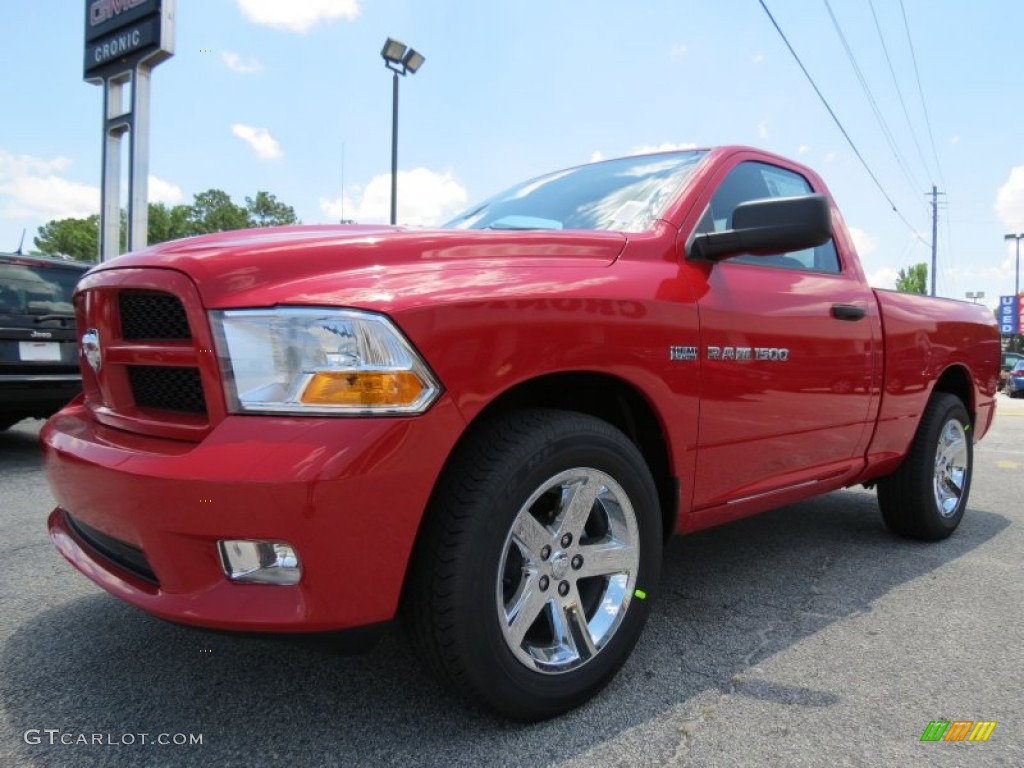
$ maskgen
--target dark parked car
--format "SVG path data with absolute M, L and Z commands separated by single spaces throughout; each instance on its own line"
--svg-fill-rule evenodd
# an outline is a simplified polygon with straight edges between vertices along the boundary
M 71 299 L 74 286 L 91 264 L 49 258 L 0 253 L 0 430 L 6 429 L 24 418 L 44 418 L 56 412 L 81 390 L 76 333 Z
M 1006 382 L 1006 393 L 1011 397 L 1017 397 L 1024 393 L 1024 357 L 1017 361 L 1014 368 L 1009 373 Z

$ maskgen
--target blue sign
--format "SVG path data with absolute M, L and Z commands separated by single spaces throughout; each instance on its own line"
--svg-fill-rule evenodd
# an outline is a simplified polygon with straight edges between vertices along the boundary
M 1001 296 L 999 301 L 998 314 L 998 320 L 1001 335 L 1016 335 L 1019 331 L 1018 302 L 1016 296 Z

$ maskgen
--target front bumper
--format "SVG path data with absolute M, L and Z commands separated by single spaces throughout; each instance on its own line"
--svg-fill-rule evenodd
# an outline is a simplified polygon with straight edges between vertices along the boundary
M 48 518 L 51 538 L 62 555 L 99 586 L 144 610 L 167 620 L 219 629 L 276 632 L 332 631 L 388 621 L 395 613 L 409 557 L 426 503 L 444 462 L 465 425 L 449 398 L 445 397 L 419 417 L 350 419 L 229 416 L 198 444 L 137 435 L 97 424 L 83 405 L 74 402 L 50 420 L 41 432 L 47 477 L 59 505 Z M 296 586 L 233 583 L 225 577 L 215 548 L 220 539 L 267 539 L 291 542 L 302 560 L 302 578 Z

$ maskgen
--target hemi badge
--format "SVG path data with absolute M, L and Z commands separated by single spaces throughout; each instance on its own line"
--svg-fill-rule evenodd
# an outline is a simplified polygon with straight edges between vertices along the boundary
M 698 359 L 698 354 L 697 347 L 693 346 L 669 346 L 669 357 L 670 361 L 694 361 Z

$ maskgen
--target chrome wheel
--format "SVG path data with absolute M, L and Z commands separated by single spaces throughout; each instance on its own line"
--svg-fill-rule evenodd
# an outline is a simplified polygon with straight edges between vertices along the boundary
M 475 425 L 453 453 L 428 509 L 406 580 L 403 609 L 408 628 L 424 659 L 447 681 L 470 700 L 513 719 L 536 721 L 567 711 L 596 695 L 615 675 L 632 652 L 650 612 L 651 602 L 641 590 L 655 590 L 660 571 L 664 530 L 657 487 L 643 454 L 621 430 L 591 415 L 550 409 L 521 409 L 487 418 Z
M 518 511 L 505 542 L 497 574 L 496 597 L 498 616 L 503 638 L 517 659 L 531 670 L 551 674 L 564 673 L 582 666 L 600 653 L 618 629 L 633 598 L 640 558 L 637 516 L 623 487 L 606 473 L 591 468 L 576 468 L 557 474 L 541 485 Z
M 969 466 L 969 457 L 966 432 L 958 419 L 950 419 L 943 427 L 939 436 L 935 457 L 933 481 L 933 491 L 937 508 L 943 516 L 948 517 L 957 512 L 964 489 L 964 482 Z

